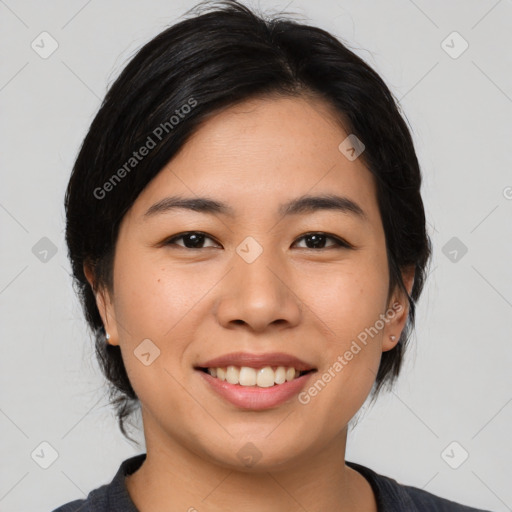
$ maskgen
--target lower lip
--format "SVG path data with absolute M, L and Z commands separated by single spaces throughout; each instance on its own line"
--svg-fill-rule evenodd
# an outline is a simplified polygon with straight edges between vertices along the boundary
M 265 388 L 253 386 L 244 386 L 231 384 L 225 381 L 213 377 L 208 373 L 196 369 L 208 385 L 222 397 L 239 408 L 255 410 L 262 410 L 276 407 L 283 404 L 299 393 L 306 383 L 309 378 L 314 372 L 310 372 L 292 380 L 284 383 Z

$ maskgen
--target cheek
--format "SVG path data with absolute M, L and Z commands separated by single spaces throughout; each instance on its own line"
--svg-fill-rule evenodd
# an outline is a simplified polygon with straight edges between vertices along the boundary
M 316 277 L 318 286 L 309 295 L 314 321 L 324 332 L 322 367 L 311 380 L 300 401 L 306 407 L 303 411 L 305 421 L 310 414 L 319 420 L 318 424 L 331 424 L 333 432 L 341 425 L 346 424 L 362 405 L 371 390 L 376 377 L 382 353 L 382 323 L 380 315 L 385 312 L 388 284 L 385 260 L 368 260 L 367 262 L 361 261 L 350 268 L 346 267 L 323 278 Z
M 299 291 L 298 295 L 305 298 L 304 302 L 316 316 L 318 321 L 324 324 L 324 330 L 328 338 L 335 341 L 334 345 L 341 347 L 350 338 L 356 337 L 360 331 L 374 324 L 378 317 L 385 310 L 388 287 L 388 278 L 385 263 L 378 259 L 358 260 L 346 261 L 335 269 L 331 268 L 325 272 L 319 271 L 309 274 L 299 276 L 297 283 Z
M 142 254 L 138 254 L 136 250 L 130 253 L 130 258 L 120 257 L 116 263 L 115 272 L 116 306 L 116 317 L 126 328 L 132 341 L 147 338 L 154 338 L 162 341 L 174 331 L 179 331 L 180 323 L 201 299 L 208 287 L 200 275 L 192 269 L 174 268 L 167 264 L 153 260 Z
M 193 403 L 188 399 L 179 383 L 183 377 L 179 366 L 187 349 L 188 339 L 193 331 L 190 321 L 194 313 L 194 306 L 204 294 L 204 287 L 198 286 L 199 278 L 192 272 L 177 271 L 153 261 L 141 252 L 134 250 L 124 252 L 131 257 L 119 257 L 115 263 L 114 284 L 115 296 L 115 315 L 119 327 L 120 343 L 125 367 L 130 381 L 143 406 L 152 411 L 158 410 L 164 404 L 175 413 L 185 418 L 188 410 L 193 410 Z
M 125 254 L 130 254 L 129 258 L 118 257 L 115 268 L 115 315 L 120 328 L 120 340 L 126 370 L 134 388 L 141 401 L 152 400 L 156 393 L 162 400 L 165 387 L 169 396 L 180 397 L 181 389 L 172 376 L 181 381 L 189 367 L 190 351 L 197 333 L 209 312 L 206 308 L 205 294 L 215 286 L 219 279 L 217 274 L 213 275 L 212 271 L 200 270 L 198 266 L 173 264 L 154 260 L 135 248 Z M 139 355 L 149 352 L 150 365 L 145 367 Z

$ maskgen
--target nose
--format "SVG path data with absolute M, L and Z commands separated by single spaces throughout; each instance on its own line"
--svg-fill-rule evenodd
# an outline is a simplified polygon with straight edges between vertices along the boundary
M 303 305 L 301 300 L 294 291 L 294 285 L 291 273 L 285 269 L 283 265 L 278 263 L 277 258 L 270 257 L 270 251 L 265 251 L 254 261 L 249 263 L 237 255 L 234 256 L 234 265 L 232 269 L 223 280 L 219 289 L 220 296 L 216 303 L 216 315 L 219 322 L 225 328 L 233 328 L 238 325 L 246 326 L 255 332 L 261 332 L 271 328 L 284 329 L 296 326 L 301 320 Z

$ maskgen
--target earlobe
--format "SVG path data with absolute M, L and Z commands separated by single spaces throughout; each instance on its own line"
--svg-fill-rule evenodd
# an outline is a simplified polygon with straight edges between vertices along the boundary
M 385 328 L 382 345 L 382 352 L 393 349 L 399 343 L 401 334 L 405 326 L 409 313 L 409 300 L 405 293 L 397 287 L 390 302 L 391 306 L 386 313 L 389 320 Z M 411 266 L 402 271 L 402 277 L 404 285 L 410 296 L 414 283 L 415 267 Z
M 388 319 L 388 323 L 385 328 L 382 344 L 382 352 L 393 349 L 399 343 L 401 334 L 407 319 L 409 308 L 408 304 L 405 304 L 401 301 L 395 300 L 392 306 L 385 312 Z
M 102 320 L 106 334 L 105 342 L 114 345 L 118 345 L 118 335 L 113 306 L 108 294 L 103 287 L 98 287 L 95 279 L 94 272 L 91 266 L 84 262 L 84 273 L 95 296 L 97 308 Z

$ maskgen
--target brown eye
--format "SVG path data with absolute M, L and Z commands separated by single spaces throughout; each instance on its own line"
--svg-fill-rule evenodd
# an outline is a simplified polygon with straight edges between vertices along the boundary
M 164 245 L 168 246 L 177 245 L 184 248 L 191 249 L 200 249 L 205 248 L 203 245 L 206 239 L 213 240 L 212 238 L 208 236 L 204 233 L 196 231 L 186 232 L 179 235 L 174 236 L 166 241 Z M 174 243 L 178 240 L 183 240 L 183 245 Z
M 298 240 L 304 240 L 308 246 L 303 248 L 312 249 L 326 249 L 340 247 L 347 248 L 351 248 L 352 246 L 343 240 L 337 237 L 333 236 L 320 232 L 315 232 L 313 233 L 309 233 L 299 238 Z M 332 240 L 334 244 L 326 247 L 326 240 Z
M 176 235 L 168 239 L 164 244 L 166 246 L 176 246 L 187 249 L 201 249 L 218 246 L 214 239 L 202 232 L 196 231 L 192 231 Z M 296 240 L 305 240 L 306 246 L 301 248 L 318 250 L 319 249 L 346 248 L 354 248 L 351 244 L 335 236 L 320 232 L 312 232 L 304 235 Z M 216 245 L 203 246 L 206 240 L 212 240 Z M 184 243 L 175 243 L 181 239 Z M 326 245 L 329 240 L 334 243 Z

